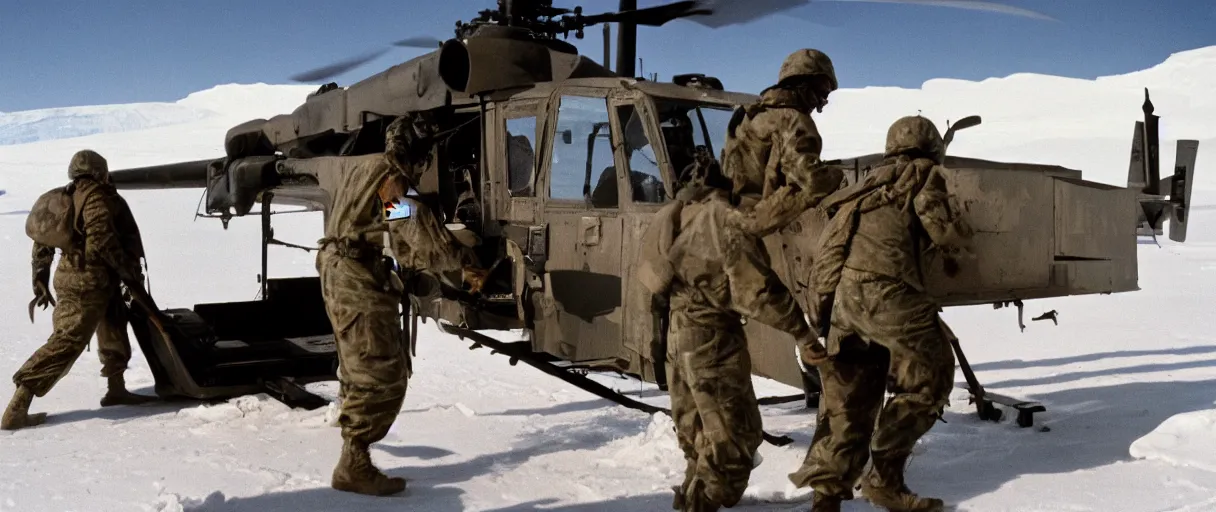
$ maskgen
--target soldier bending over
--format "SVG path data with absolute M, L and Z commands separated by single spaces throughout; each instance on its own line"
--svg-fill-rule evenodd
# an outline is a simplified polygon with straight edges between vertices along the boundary
M 333 473 L 331 486 L 338 490 L 373 495 L 391 495 L 405 490 L 405 478 L 390 478 L 379 471 L 372 463 L 368 446 L 384 438 L 399 413 L 405 396 L 410 369 L 399 309 L 405 289 L 384 254 L 383 234 L 388 232 L 392 251 L 402 266 L 436 273 L 448 271 L 480 272 L 467 268 L 477 262 L 471 251 L 464 246 L 421 204 L 415 205 L 414 218 L 390 223 L 383 218 L 384 206 L 413 187 L 430 160 L 435 124 L 423 113 L 402 115 L 387 126 L 385 155 L 358 165 L 343 177 L 333 199 L 316 263 L 328 314 L 334 329 L 340 363 L 339 376 L 342 391 L 341 410 L 338 420 L 344 441 L 340 459 Z
M 954 363 L 949 330 L 939 315 L 940 307 L 924 290 L 921 259 L 932 254 L 926 251 L 926 241 L 942 256 L 948 276 L 955 276 L 960 248 L 965 252 L 972 232 L 952 203 L 940 165 L 945 155 L 941 135 L 930 120 L 916 116 L 898 119 L 888 130 L 885 155 L 888 159 L 861 182 L 824 200 L 822 207 L 840 206 L 821 237 L 822 252 L 814 263 L 813 280 L 821 300 L 819 319 L 831 317 L 826 346 L 830 359 L 818 365 L 823 385 L 815 434 L 802 467 L 789 477 L 796 486 L 814 488 L 813 512 L 839 511 L 841 500 L 852 499 L 852 487 L 860 476 L 862 494 L 875 505 L 894 511 L 941 511 L 943 500 L 918 496 L 905 485 L 904 468 L 915 444 L 943 414 L 953 382 Z M 883 406 L 884 391 L 889 381 L 894 397 Z M 867 459 L 872 458 L 872 468 L 862 477 Z

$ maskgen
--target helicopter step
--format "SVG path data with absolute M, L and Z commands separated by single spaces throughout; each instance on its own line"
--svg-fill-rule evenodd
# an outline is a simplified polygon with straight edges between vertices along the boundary
M 497 340 L 479 332 L 459 327 L 443 322 L 437 322 L 441 331 L 456 336 L 460 339 L 469 338 L 474 344 L 470 349 L 488 347 L 495 353 L 503 354 L 510 358 L 510 364 L 514 365 L 521 361 L 545 373 L 558 378 L 568 383 L 619 405 L 651 414 L 662 413 L 671 416 L 669 409 L 648 404 L 634 400 L 610 388 L 592 380 L 582 373 L 542 360 L 529 350 L 510 343 Z M 794 441 L 787 436 L 776 436 L 764 431 L 763 436 L 765 441 L 776 446 L 786 446 Z

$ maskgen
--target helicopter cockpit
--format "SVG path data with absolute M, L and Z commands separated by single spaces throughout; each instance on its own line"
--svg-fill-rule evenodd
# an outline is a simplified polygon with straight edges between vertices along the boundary
M 662 140 L 676 180 L 674 189 L 678 190 L 688 179 L 683 173 L 692 163 L 699 147 L 716 156 L 723 144 L 732 110 L 726 106 L 666 98 L 654 97 Z M 633 202 L 654 204 L 663 203 L 669 199 L 663 186 L 659 164 L 639 113 L 633 107 L 623 106 L 620 119 L 623 130 L 623 141 L 628 161 Z M 590 199 L 595 207 L 610 207 L 618 204 L 614 164 L 602 169 Z

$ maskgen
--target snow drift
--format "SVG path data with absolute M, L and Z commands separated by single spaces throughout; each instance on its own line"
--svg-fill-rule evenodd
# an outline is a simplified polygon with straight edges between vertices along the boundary
M 306 94 L 315 90 L 313 86 L 272 86 L 264 84 L 243 85 L 229 84 L 194 93 L 174 103 L 150 103 L 52 108 L 10 113 L 0 113 L 0 145 L 11 145 L 50 140 L 73 138 L 97 134 L 127 132 L 192 122 L 218 116 L 232 115 L 257 117 L 289 112 L 302 102 Z
M 327 483 L 341 443 L 328 410 L 298 411 L 258 395 L 212 405 L 169 403 L 143 407 L 98 408 L 104 385 L 95 355 L 86 352 L 52 393 L 35 401 L 33 410 L 51 413 L 46 426 L 0 435 L 0 510 L 7 511 L 482 510 L 670 510 L 670 487 L 682 479 L 683 462 L 668 420 L 614 406 L 527 367 L 511 367 L 503 357 L 475 350 L 428 325 L 422 326 L 415 370 L 402 415 L 372 456 L 391 474 L 411 478 L 408 496 L 378 499 L 333 492 Z M 950 309 L 944 315 L 961 339 L 982 381 L 992 390 L 1042 401 L 1049 409 L 1037 419 L 1048 431 L 978 421 L 960 389 L 945 417 L 918 446 L 909 470 L 909 486 L 970 510 L 1206 510 L 1216 504 L 1216 457 L 1211 449 L 1216 346 L 1216 215 L 1197 209 L 1186 245 L 1140 246 L 1140 292 L 1028 302 L 1027 316 L 1057 309 L 1061 325 L 1032 321 L 1022 334 L 1011 311 L 979 307 Z M 960 134 L 953 149 L 968 156 L 1061 164 L 1083 170 L 1087 179 L 1124 184 L 1132 131 L 1147 86 L 1162 117 L 1162 169 L 1171 168 L 1174 138 L 1202 138 L 1194 200 L 1212 205 L 1216 180 L 1216 98 L 1216 46 L 1180 53 L 1148 70 L 1090 81 L 1023 74 L 977 82 L 932 79 L 920 89 L 869 88 L 839 91 L 819 120 L 829 158 L 880 151 L 886 128 L 895 118 L 920 111 L 939 122 L 979 113 L 985 124 Z M 314 86 L 224 85 L 153 110 L 146 104 L 84 109 L 109 132 L 0 147 L 0 216 L 0 289 L 7 290 L 0 358 L 4 372 L 15 371 L 51 332 L 50 315 L 40 310 L 33 324 L 24 321 L 31 283 L 23 212 L 44 189 L 62 183 L 70 154 L 87 146 L 107 156 L 113 169 L 221 156 L 224 131 L 239 122 L 291 111 Z M 216 221 L 192 222 L 201 191 L 127 192 L 148 247 L 151 290 L 165 308 L 254 297 L 258 289 L 258 222 L 237 218 L 225 232 Z M 797 441 L 784 449 L 766 445 L 741 510 L 786 510 L 808 497 L 785 479 L 800 463 L 813 431 L 814 412 L 790 405 L 763 408 L 766 429 Z M 321 236 L 318 214 L 276 219 L 276 239 L 307 244 Z M 315 274 L 312 254 L 275 247 L 270 254 L 271 277 Z M 601 375 L 599 381 L 660 405 L 667 400 L 651 386 Z M 137 347 L 127 382 L 150 393 L 151 375 Z M 790 394 L 784 385 L 756 378 L 758 394 Z M 28 118 L 67 119 L 66 115 L 15 113 Z M 318 385 L 317 393 L 333 398 L 334 385 Z M 157 127 L 121 119 L 163 120 Z M 866 504 L 852 501 L 845 510 L 869 510 Z M 5 400 L 14 390 L 5 380 L 0 395 Z

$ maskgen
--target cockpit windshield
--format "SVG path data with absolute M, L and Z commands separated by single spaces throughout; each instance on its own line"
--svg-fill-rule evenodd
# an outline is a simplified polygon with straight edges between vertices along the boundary
M 727 106 L 656 97 L 654 101 L 657 108 L 663 139 L 671 162 L 673 173 L 679 181 L 686 178 L 681 175 L 693 161 L 698 147 L 704 147 L 715 159 L 719 157 L 725 141 L 727 127 L 734 110 Z M 630 168 L 633 172 L 648 175 L 647 183 L 660 180 L 658 164 L 637 113 L 632 106 L 625 106 L 620 113 L 620 119 L 625 131 L 625 140 Z M 647 198 L 646 202 L 663 202 L 665 197 Z
M 655 98 L 664 139 L 669 154 L 672 160 L 674 170 L 678 175 L 687 165 L 692 163 L 692 157 L 697 146 L 704 146 L 715 159 L 719 157 L 724 145 L 728 125 L 733 113 L 732 109 L 728 106 Z

